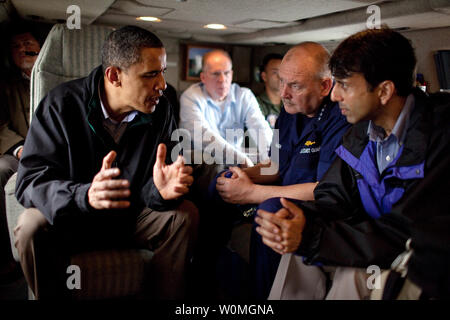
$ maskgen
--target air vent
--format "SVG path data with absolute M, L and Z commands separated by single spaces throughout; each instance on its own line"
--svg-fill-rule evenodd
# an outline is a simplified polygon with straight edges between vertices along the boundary
M 412 28 L 408 27 L 400 27 L 398 28 L 394 28 L 393 30 L 398 32 L 410 30 Z
M 32 20 L 44 20 L 44 18 L 40 16 L 34 15 L 27 15 L 28 18 Z
M 283 42 L 282 42 L 264 42 L 263 45 L 270 46 L 282 46 L 287 44 Z
M 283 27 L 295 24 L 296 23 L 290 22 L 274 21 L 258 19 L 249 19 L 251 20 L 247 20 L 234 23 L 234 26 L 238 27 L 254 29 L 265 29 L 272 28 Z
M 362 3 L 371 4 L 375 4 L 376 2 L 377 1 L 369 0 L 349 0 L 352 2 Z M 378 1 L 378 3 L 383 2 L 391 2 L 389 1 Z

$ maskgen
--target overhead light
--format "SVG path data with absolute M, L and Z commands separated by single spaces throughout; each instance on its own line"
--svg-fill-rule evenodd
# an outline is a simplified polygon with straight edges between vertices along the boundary
M 161 22 L 161 19 L 157 18 L 158 17 L 144 16 L 140 16 L 142 17 L 138 17 L 135 19 L 144 21 L 157 22 Z
M 208 24 L 203 27 L 205 28 L 220 30 L 227 29 L 227 27 L 225 25 L 221 24 Z

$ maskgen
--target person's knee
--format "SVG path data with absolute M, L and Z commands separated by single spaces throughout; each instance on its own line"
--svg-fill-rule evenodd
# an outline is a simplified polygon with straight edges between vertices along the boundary
M 2 187 L 3 189 L 9 179 L 17 170 L 17 165 L 18 161 L 16 159 L 9 155 L 4 155 L 0 157 L 0 183 Z
M 271 198 L 259 204 L 258 209 L 264 210 L 268 212 L 274 213 L 281 209 L 283 207 L 280 201 L 281 198 L 277 197 L 273 197 L 275 198 Z
M 191 231 L 196 232 L 198 226 L 199 220 L 199 212 L 197 208 L 192 201 L 184 200 L 176 209 L 175 221 L 179 224 Z
M 262 210 L 266 211 L 270 213 L 274 213 L 281 209 L 283 207 L 280 201 L 281 198 L 277 197 L 275 197 L 266 200 L 258 205 L 258 210 Z M 260 235 L 256 230 L 256 228 L 260 225 L 254 221 L 253 221 L 251 237 L 251 251 L 259 250 L 260 249 L 264 250 L 267 249 L 265 248 L 270 249 L 270 248 L 263 245 L 262 238 Z
M 25 210 L 18 218 L 17 224 L 14 230 L 15 243 L 14 244 L 18 251 L 20 256 L 33 240 L 35 236 L 38 231 L 44 229 L 48 223 L 44 215 L 38 210 L 34 208 L 30 208 Z
M 271 213 L 275 213 L 284 207 L 281 203 L 281 198 L 279 197 L 275 197 L 273 198 L 267 199 L 267 200 L 259 204 L 258 209 L 261 209 Z M 288 198 L 284 198 L 287 200 L 295 204 L 296 205 L 300 205 L 298 204 L 302 202 L 300 200 Z

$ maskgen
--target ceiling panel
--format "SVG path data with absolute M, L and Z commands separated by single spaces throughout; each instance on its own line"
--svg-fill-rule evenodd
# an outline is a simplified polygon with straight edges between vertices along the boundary
M 179 2 L 175 0 L 137 0 L 138 3 L 148 5 L 175 8 L 175 10 L 169 13 L 166 18 L 206 22 L 210 23 L 214 22 L 228 24 L 251 19 L 256 19 L 274 21 L 293 21 L 318 16 L 332 12 L 337 12 L 367 6 L 367 2 L 342 0 L 277 0 L 188 0 L 185 2 Z M 373 4 L 381 1 L 369 1 Z M 121 1 L 130 1 L 128 0 L 118 0 Z
M 331 40 L 338 41 L 366 28 L 365 22 L 356 22 L 356 23 L 337 25 L 324 26 L 320 28 L 306 28 L 302 31 L 300 26 L 298 31 L 290 33 L 281 33 L 274 35 L 262 32 L 260 36 L 249 37 L 243 41 L 239 41 L 237 37 L 234 40 L 232 35 L 228 40 L 235 43 L 259 44 L 263 43 L 267 44 L 278 43 L 295 44 L 304 41 L 326 42 Z M 427 12 L 425 13 L 419 13 L 412 15 L 407 15 L 399 17 L 386 18 L 382 21 L 391 28 L 397 29 L 398 28 L 410 30 L 437 28 L 450 25 L 449 16 L 436 12 Z
M 259 29 L 274 28 L 287 26 L 295 24 L 295 22 L 285 22 L 273 21 L 263 20 L 251 19 L 253 20 L 249 20 L 241 22 L 234 23 L 233 27 L 234 26 L 241 27 L 253 29 Z
M 143 5 L 133 1 L 115 1 L 108 13 L 115 12 L 120 13 L 124 13 L 129 15 L 142 16 L 151 16 L 160 17 L 164 16 L 174 10 L 173 8 L 163 7 L 159 7 Z
M 67 9 L 70 5 L 77 5 L 80 7 L 81 19 L 81 24 L 91 24 L 95 19 L 106 11 L 115 0 L 103 0 L 99 1 L 85 0 L 11 0 L 19 15 L 27 19 L 33 16 L 45 18 L 47 21 L 64 20 L 68 18 L 69 14 L 66 13 Z
M 70 4 L 80 5 L 82 24 L 103 24 L 117 27 L 126 24 L 136 25 L 171 37 L 201 41 L 222 42 L 248 44 L 261 44 L 269 42 L 275 42 L 291 44 L 304 40 L 325 41 L 342 38 L 365 27 L 365 22 L 368 17 L 367 8 L 369 4 L 378 4 L 381 9 L 381 22 L 395 28 L 408 27 L 414 29 L 432 28 L 450 26 L 450 0 L 398 0 L 384 1 L 354 0 L 188 0 L 95 0 L 11 0 L 21 17 L 40 16 L 53 23 L 56 19 L 65 20 L 67 16 L 66 9 Z M 155 16 L 163 20 L 159 23 L 151 22 L 137 21 L 135 17 L 144 15 Z M 222 23 L 227 26 L 227 30 L 214 30 L 202 28 L 206 23 Z
M 139 26 L 151 30 L 170 30 L 174 32 L 181 32 L 188 29 L 190 33 L 207 34 L 223 36 L 224 35 L 238 33 L 246 33 L 255 31 L 255 29 L 241 27 L 239 26 L 231 26 L 224 30 L 215 30 L 203 28 L 203 24 L 197 22 L 183 21 L 168 19 L 164 19 L 160 22 L 149 22 L 136 20 L 136 16 L 132 16 L 114 13 L 106 13 L 96 20 L 96 24 L 117 25 L 121 25 L 130 24 Z
M 367 6 L 367 2 L 356 1 L 300 0 L 230 0 L 226 1 L 220 0 L 188 0 L 184 2 L 173 0 L 117 0 L 104 14 L 94 22 L 98 24 L 117 25 L 129 24 L 138 25 L 153 31 L 159 30 L 169 33 L 173 36 L 177 37 L 194 39 L 207 36 L 220 37 L 235 34 L 244 34 L 266 29 L 285 27 L 298 24 L 297 20 L 320 15 L 343 11 Z M 162 19 L 160 23 L 135 21 L 135 17 L 143 15 L 154 16 Z M 227 26 L 227 30 L 211 30 L 202 28 L 206 23 L 222 23 Z M 369 1 L 373 3 L 381 1 Z

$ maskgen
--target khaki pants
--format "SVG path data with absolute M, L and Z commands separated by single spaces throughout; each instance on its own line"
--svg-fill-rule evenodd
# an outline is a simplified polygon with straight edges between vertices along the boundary
M 324 272 L 319 268 L 315 266 L 308 266 L 304 264 L 300 256 L 289 253 L 282 256 L 268 299 L 269 300 L 320 300 L 324 298 L 326 293 L 326 277 Z
M 422 289 L 407 278 L 406 278 L 404 283 L 398 295 L 395 299 L 398 300 L 419 300 L 422 293 Z M 381 273 L 380 278 L 381 288 L 373 291 L 370 297 L 371 300 L 383 300 L 383 294 L 386 284 L 386 282 L 391 271 L 387 270 Z
M 136 247 L 151 249 L 154 253 L 150 263 L 150 273 L 152 277 L 150 295 L 159 299 L 177 299 L 184 298 L 186 287 L 186 270 L 192 256 L 197 235 L 198 217 L 198 212 L 195 206 L 189 201 L 183 201 L 179 207 L 172 211 L 160 212 L 147 208 L 137 216 L 135 227 L 130 240 L 131 244 Z M 37 274 L 36 251 L 38 247 L 35 243 L 39 235 L 51 233 L 55 228 L 49 225 L 43 214 L 36 209 L 31 208 L 24 211 L 19 217 L 17 225 L 14 231 L 16 241 L 15 245 L 18 250 L 21 265 L 26 279 L 36 298 L 39 299 L 40 288 L 46 284 L 39 283 Z M 79 238 L 72 240 L 75 242 L 82 239 L 86 242 L 84 230 L 78 230 Z M 98 230 L 99 240 L 104 234 L 99 224 Z M 112 238 L 102 239 L 103 242 L 114 241 Z M 50 260 L 57 258 L 50 254 Z
M 326 300 L 367 300 L 370 298 L 370 294 L 372 290 L 368 288 L 367 281 L 370 274 L 367 273 L 365 269 L 345 267 L 337 267 L 333 269 L 332 278 L 332 285 L 326 297 Z
M 322 268 L 315 266 L 310 266 L 304 264 L 301 256 L 290 254 L 284 254 L 281 259 L 273 285 L 268 300 L 319 300 L 323 299 L 330 300 L 357 300 L 368 299 L 370 295 L 370 291 L 367 287 L 367 279 L 369 275 L 363 269 L 340 267 L 328 267 Z M 330 289 L 327 293 L 327 276 L 333 281 Z

